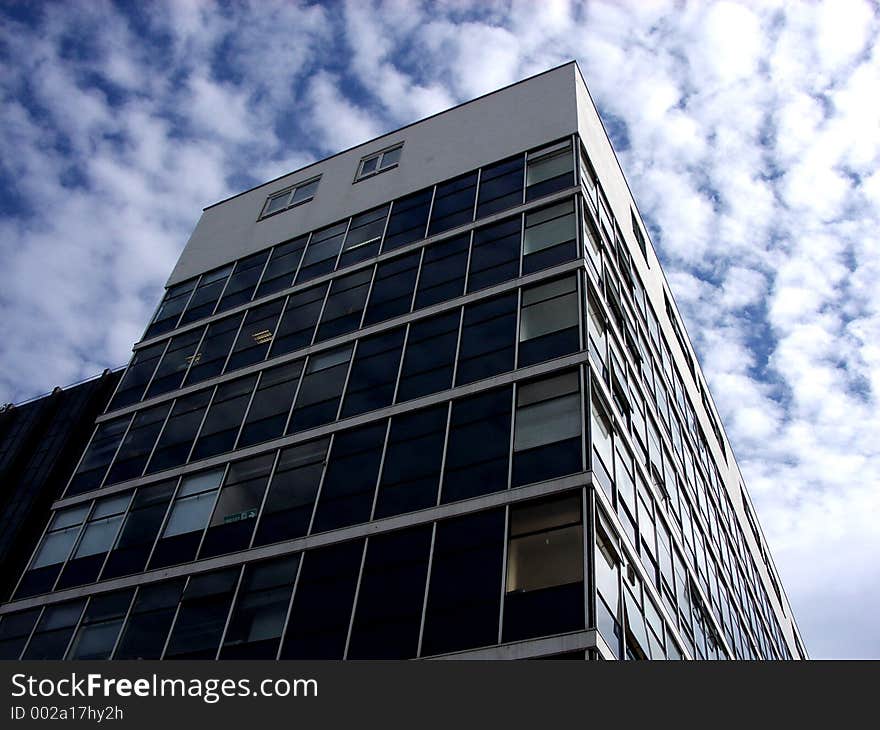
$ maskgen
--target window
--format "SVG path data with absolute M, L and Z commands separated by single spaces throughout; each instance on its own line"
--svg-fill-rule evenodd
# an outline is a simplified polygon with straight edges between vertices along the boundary
M 516 278 L 519 273 L 520 243 L 521 237 L 521 217 L 516 217 L 474 231 L 468 278 L 468 291 L 473 292 L 501 282 Z
M 520 385 L 517 390 L 517 404 L 514 443 L 513 486 L 536 482 L 581 471 L 581 414 L 578 375 L 576 371 Z
M 511 506 L 510 517 L 503 637 L 504 641 L 517 640 L 584 628 L 584 614 L 583 531 L 581 515 L 581 492 L 569 496 Z
M 375 510 L 374 518 L 385 517 L 434 506 L 437 502 L 448 410 L 446 403 L 434 407 L 396 416 L 392 420 Z
M 320 176 L 302 182 L 278 192 L 269 195 L 261 213 L 262 218 L 309 201 L 314 197 L 320 181 Z
M 308 239 L 308 234 L 278 245 L 273 248 L 268 262 L 257 289 L 255 297 L 259 298 L 276 292 L 291 286 Z
M 377 265 L 376 273 L 364 319 L 364 326 L 383 321 L 409 312 L 411 306 L 418 270 L 421 252 L 415 252 Z
M 401 143 L 392 147 L 365 157 L 360 161 L 355 181 L 361 180 L 397 166 L 401 157 L 403 144 Z
M 107 476 L 105 483 L 109 485 L 137 477 L 142 474 L 144 469 L 171 407 L 171 403 L 165 403 L 157 406 L 139 411 L 134 415 L 131 426 L 122 443 Z
M 590 438 L 592 446 L 591 468 L 595 476 L 606 493 L 611 499 L 613 494 L 613 469 L 614 465 L 613 448 L 613 428 L 604 408 L 592 397 L 590 401 Z
M 437 185 L 434 198 L 428 235 L 433 235 L 473 221 L 477 177 L 477 173 L 473 172 Z
M 271 358 L 298 350 L 311 344 L 313 335 L 329 284 L 325 283 L 296 293 L 289 296 L 280 322 L 277 327 L 271 350 Z
M 337 269 L 342 268 L 375 256 L 379 253 L 380 245 L 390 207 L 386 205 L 379 208 L 354 216 L 351 220 L 337 267 Z
M 159 343 L 135 352 L 127 369 L 110 404 L 109 409 L 113 410 L 139 402 L 169 341 L 165 340 Z
M 249 546 L 251 538 L 275 458 L 275 453 L 269 453 L 249 459 L 233 462 L 230 466 L 222 488 L 219 493 L 210 522 L 201 547 L 199 557 L 204 558 L 244 549 Z
M 66 565 L 56 585 L 56 589 L 60 589 L 90 583 L 97 579 L 107 554 L 114 543 L 126 510 L 131 500 L 132 492 L 102 499 L 96 501 L 91 515 L 85 525 L 73 555 Z
M 476 303 L 465 307 L 462 329 L 456 385 L 462 385 L 508 371 L 513 370 L 516 340 L 517 294 L 513 292 L 496 298 Z
M 184 586 L 185 578 L 140 587 L 113 658 L 118 659 L 160 659 Z
M 435 317 L 411 323 L 409 330 L 397 397 L 398 403 L 450 388 L 452 381 L 460 318 L 459 310 Z
M 266 358 L 274 336 L 283 304 L 281 299 L 247 310 L 244 321 L 230 355 L 224 371 L 229 372 L 262 361 Z
M 185 385 L 191 385 L 218 375 L 222 372 L 230 350 L 236 338 L 244 313 L 242 313 L 211 323 L 207 328 L 205 336 L 192 359 L 193 361 L 185 380 Z
M 146 566 L 153 544 L 158 534 L 176 485 L 176 480 L 170 480 L 158 484 L 140 488 L 136 492 L 115 545 L 108 556 L 101 575 L 104 580 L 143 571 Z
M 334 437 L 327 469 L 322 486 L 314 519 L 313 532 L 320 532 L 365 522 L 370 519 L 387 424 L 385 420 L 362 427 L 337 433 Z
M 508 475 L 512 387 L 507 387 L 456 400 L 453 404 L 441 501 L 445 503 L 505 490 L 508 483 Z
M 281 451 L 258 526 L 254 544 L 260 545 L 303 536 L 308 533 L 315 500 L 326 460 L 330 438 L 324 438 L 288 448 Z
M 341 417 L 352 416 L 392 404 L 403 345 L 405 331 L 403 327 L 389 332 L 358 340 L 342 410 Z
M 269 256 L 269 251 L 262 252 L 243 258 L 238 261 L 219 302 L 216 311 L 221 312 L 236 306 L 244 304 L 250 301 L 255 291 Z
M 227 629 L 220 659 L 274 659 L 277 653 L 299 563 L 300 555 L 296 555 L 247 565 L 244 574 L 233 614 Z
M 201 473 L 183 478 L 160 539 L 157 543 L 149 565 L 150 569 L 191 561 L 195 558 L 202 535 L 213 508 L 217 492 L 225 470 L 221 469 Z
M 573 158 L 570 139 L 529 153 L 527 161 L 526 184 L 526 201 L 530 201 L 574 185 Z
M 356 330 L 359 326 L 368 294 L 373 271 L 371 267 L 333 280 L 321 318 L 315 339 L 321 341 L 349 332 Z
M 387 252 L 423 239 L 426 234 L 426 229 L 432 197 L 433 189 L 429 188 L 409 195 L 394 201 L 385 234 L 382 251 Z
M 41 612 L 41 607 L 25 611 L 6 614 L 0 620 L 0 660 L 17 660 L 21 653 Z
M 343 659 L 364 546 L 363 539 L 308 551 L 302 558 L 301 573 L 293 602 L 287 631 L 280 659 Z
M 619 640 L 620 636 L 619 611 L 620 591 L 619 578 L 620 564 L 617 549 L 608 537 L 605 529 L 600 524 L 596 533 L 595 560 L 595 573 L 597 596 L 597 609 L 596 626 L 608 645 L 619 658 L 620 654 Z
M 55 605 L 46 606 L 34 632 L 22 657 L 25 660 L 57 660 L 62 659 L 81 615 L 85 602 L 85 598 Z
M 631 223 L 633 234 L 647 264 L 647 251 L 646 240 L 634 210 L 631 209 Z
M 573 198 L 528 214 L 525 218 L 525 233 L 523 249 L 523 275 L 577 258 L 576 227 Z
M 519 367 L 527 366 L 577 351 L 580 347 L 576 277 L 572 276 L 545 284 L 523 289 L 519 339 Z
M 147 467 L 147 473 L 153 473 L 181 465 L 186 462 L 191 448 L 206 410 L 211 394 L 211 390 L 204 390 L 177 399 L 170 414 Z
M 145 340 L 172 330 L 177 326 L 177 322 L 189 299 L 198 281 L 198 277 L 175 285 L 167 289 L 164 297 L 150 325 L 144 335 Z
M 237 435 L 258 376 L 254 375 L 218 385 L 192 453 L 191 460 L 201 459 L 230 451 L 234 448 Z
M 482 168 L 481 172 L 477 210 L 477 219 L 522 204 L 523 200 L 524 157 L 519 156 Z
M 289 412 L 292 404 L 303 365 L 302 360 L 263 370 L 260 375 L 260 380 L 249 408 L 239 439 L 238 446 L 242 447 L 269 440 L 283 435 Z
M 67 659 L 80 660 L 104 660 L 109 658 L 118 636 L 135 589 L 129 589 L 104 595 L 92 596 L 75 636 L 67 653 Z
M 463 295 L 468 258 L 470 235 L 464 234 L 426 246 L 424 250 L 423 259 L 414 308 L 419 309 Z
M 232 601 L 240 569 L 238 567 L 211 573 L 191 576 L 183 593 L 182 598 L 165 654 L 165 659 L 213 659 L 217 651 Z
M 204 328 L 199 328 L 174 336 L 171 340 L 158 366 L 146 393 L 148 399 L 180 388 L 188 368 L 197 359 L 197 349 L 203 334 Z
M 128 415 L 104 422 L 98 425 L 90 444 L 84 454 L 79 465 L 66 490 L 66 496 L 70 496 L 83 493 L 99 487 L 128 427 L 132 417 Z
M 422 657 L 488 645 L 497 643 L 501 595 L 505 513 L 502 508 L 437 522 L 434 548 L 422 643 Z
M 295 432 L 325 424 L 335 420 L 348 369 L 353 346 L 349 345 L 310 356 L 287 431 Z
M 312 233 L 308 246 L 302 260 L 297 278 L 297 283 L 302 283 L 332 271 L 335 267 L 337 257 L 340 251 L 348 226 L 348 220 L 321 229 Z
M 56 511 L 27 571 L 23 576 L 15 593 L 16 599 L 48 592 L 51 590 L 75 542 L 83 522 L 88 514 L 90 505 L 85 504 Z
M 401 659 L 415 657 L 417 653 L 432 534 L 432 525 L 414 527 L 369 538 L 351 632 L 347 659 Z
M 178 326 L 186 324 L 211 315 L 223 291 L 233 265 L 228 265 L 203 274 L 180 319 Z

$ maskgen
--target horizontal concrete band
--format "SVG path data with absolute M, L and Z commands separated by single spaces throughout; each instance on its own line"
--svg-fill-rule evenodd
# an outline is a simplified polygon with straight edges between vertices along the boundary
M 597 650 L 603 659 L 614 658 L 601 636 L 595 628 L 552 636 L 507 643 L 473 650 L 468 650 L 422 658 L 430 660 L 519 660 L 583 650 Z

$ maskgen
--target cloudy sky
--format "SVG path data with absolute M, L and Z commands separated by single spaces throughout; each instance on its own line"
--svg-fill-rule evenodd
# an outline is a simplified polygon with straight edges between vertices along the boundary
M 715 3 L 610 2 L 434 3 L 343 4 L 245 3 L 108 3 L 84 1 L 58 3 L 3 2 L 0 15 L 0 403 L 23 399 L 126 361 L 202 208 L 223 197 L 409 122 L 576 57 L 614 141 L 652 234 L 752 494 L 810 652 L 815 657 L 880 657 L 880 326 L 880 66 L 878 5 L 866 1 Z

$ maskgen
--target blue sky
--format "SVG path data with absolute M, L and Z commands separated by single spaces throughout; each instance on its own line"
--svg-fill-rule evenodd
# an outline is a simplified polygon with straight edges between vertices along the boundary
M 816 657 L 878 657 L 880 597 L 880 344 L 880 53 L 877 49 L 880 10 L 875 2 L 628 2 L 417 3 L 202 3 L 178 0 L 166 3 L 1 3 L 0 8 L 0 258 L 4 273 L 0 304 L 0 402 L 16 401 L 126 362 L 204 205 L 435 112 L 576 57 L 609 128 L 693 339 L 810 651 Z

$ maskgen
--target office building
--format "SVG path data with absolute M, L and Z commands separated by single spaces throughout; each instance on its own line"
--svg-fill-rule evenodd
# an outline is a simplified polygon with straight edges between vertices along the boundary
M 805 650 L 702 374 L 637 208 L 576 64 L 570 63 L 349 149 L 206 208 L 168 281 L 167 290 L 62 497 L 54 502 L 46 531 L 0 620 L 0 652 L 25 658 L 521 658 L 784 659 L 805 657 Z

